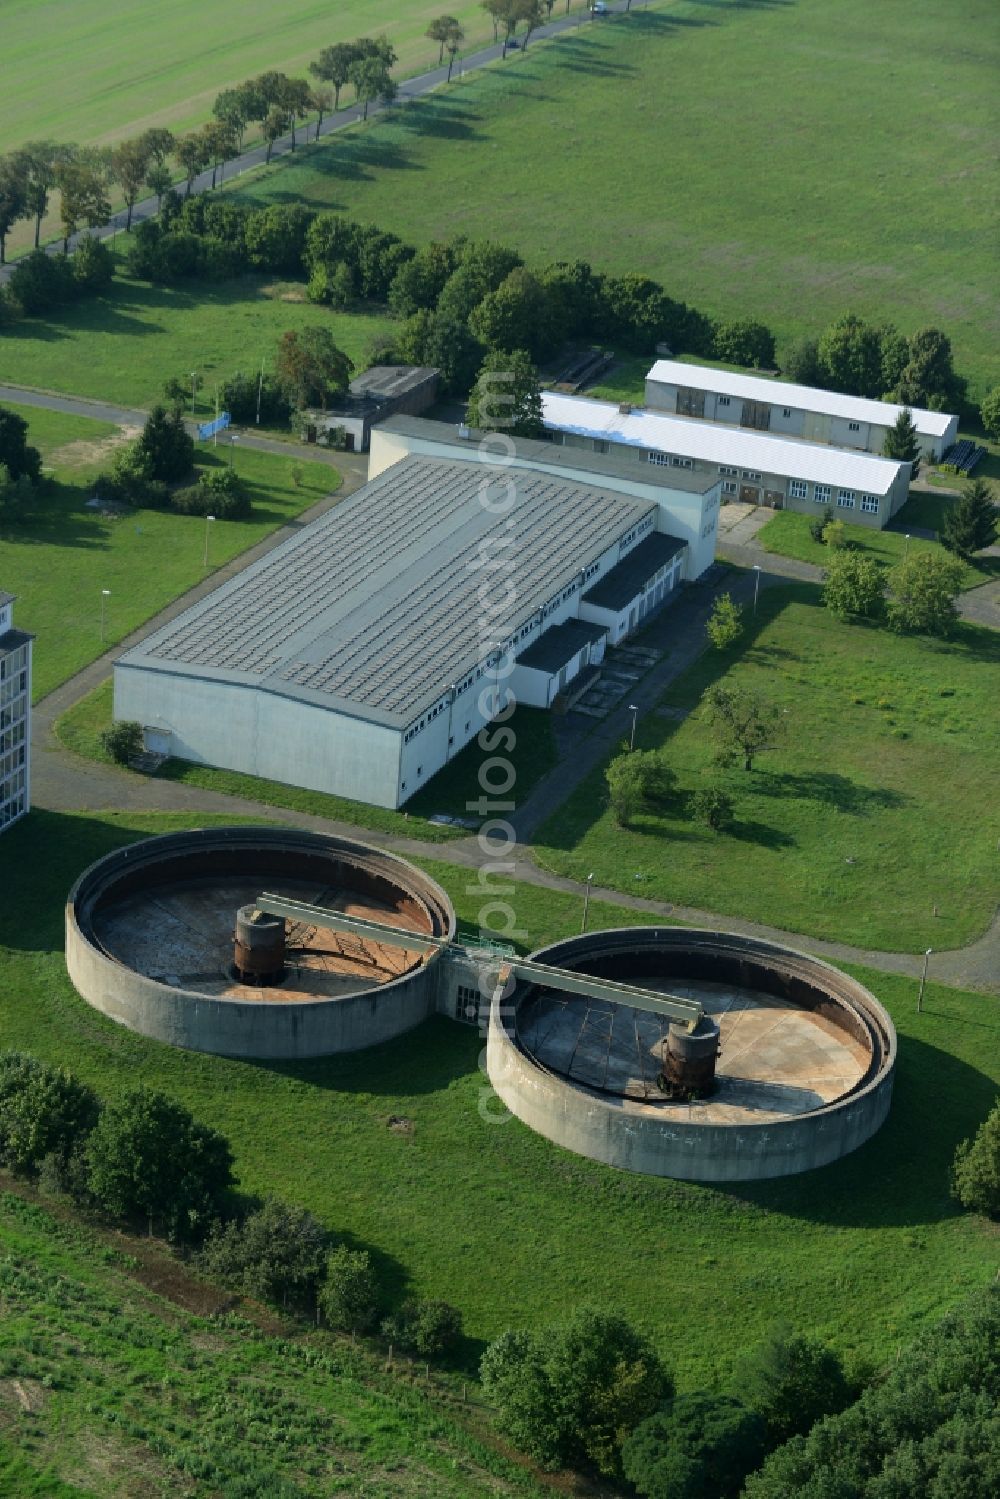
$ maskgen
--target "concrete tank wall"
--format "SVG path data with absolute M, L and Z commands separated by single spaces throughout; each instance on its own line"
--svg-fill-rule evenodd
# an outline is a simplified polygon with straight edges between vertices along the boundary
M 448 896 L 433 880 L 401 859 L 365 845 L 323 835 L 280 829 L 239 827 L 168 835 L 146 840 L 110 854 L 86 870 L 71 890 L 66 907 L 66 962 L 71 981 L 84 999 L 115 1021 L 152 1038 L 192 1050 L 259 1059 L 299 1059 L 357 1050 L 389 1040 L 414 1027 L 435 1010 L 439 956 L 397 979 L 333 998 L 298 1002 L 228 1000 L 165 984 L 133 971 L 100 948 L 91 923 L 96 912 L 110 900 L 170 878 L 249 873 L 258 862 L 264 884 L 275 869 L 349 871 L 353 890 L 365 890 L 411 913 L 424 912 L 428 933 L 453 936 L 456 918 Z
M 506 1000 L 498 990 L 492 1001 L 487 1053 L 487 1073 L 499 1097 L 522 1122 L 564 1148 L 614 1166 L 647 1174 L 699 1181 L 757 1180 L 796 1173 L 830 1163 L 866 1142 L 884 1122 L 890 1105 L 896 1053 L 895 1033 L 889 1016 L 865 988 L 827 963 L 785 948 L 735 935 L 682 929 L 633 928 L 574 938 L 534 953 L 534 960 L 641 984 L 644 974 L 734 981 L 815 1010 L 856 1038 L 868 1037 L 873 1052 L 870 1067 L 853 1090 L 833 1103 L 793 1117 L 756 1123 L 686 1122 L 684 1105 L 651 1106 L 598 1093 L 548 1071 L 523 1049 L 517 1038 L 517 1010 L 533 988 L 520 984 Z

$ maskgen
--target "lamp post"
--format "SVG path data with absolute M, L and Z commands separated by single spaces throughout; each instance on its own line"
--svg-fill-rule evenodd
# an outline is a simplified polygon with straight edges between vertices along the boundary
M 587 926 L 590 896 L 594 874 L 590 873 L 587 877 L 586 881 L 583 913 L 581 925 L 581 934 L 585 933 Z
M 632 714 L 630 741 L 630 751 L 633 751 L 635 746 L 636 726 L 638 706 L 634 704 L 628 704 L 629 710 Z
M 925 950 L 922 974 L 918 993 L 917 1008 L 917 1013 L 922 1013 L 922 1003 L 927 976 L 928 971 L 929 959 L 934 949 L 929 949 Z
M 110 590 L 104 587 L 101 591 L 100 632 L 101 644 L 103 644 L 105 640 L 106 599 L 110 596 Z
M 206 517 L 204 544 L 203 567 L 207 570 L 209 557 L 209 544 L 210 524 L 216 520 L 214 515 L 208 514 Z
M 198 376 L 196 371 L 192 371 L 190 375 L 192 387 L 192 406 L 191 408 L 192 420 L 195 416 L 196 392 Z
M 753 568 L 755 575 L 754 595 L 753 604 L 753 614 L 756 615 L 757 611 L 761 566 L 754 563 Z
M 230 468 L 234 468 L 234 461 L 235 449 L 239 439 L 239 435 L 231 432 L 230 439 Z

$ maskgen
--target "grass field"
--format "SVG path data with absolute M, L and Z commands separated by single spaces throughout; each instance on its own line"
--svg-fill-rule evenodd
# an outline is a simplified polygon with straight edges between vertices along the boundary
M 962 945 L 986 929 L 1000 894 L 997 855 L 999 827 L 988 795 L 1000 733 L 1000 700 L 994 686 L 1000 655 L 1000 637 L 985 629 L 961 626 L 951 642 L 936 643 L 836 621 L 821 605 L 814 584 L 762 591 L 757 619 L 731 653 L 708 652 L 667 692 L 665 705 L 683 716 L 650 714 L 640 726 L 638 746 L 662 751 L 677 777 L 677 794 L 661 814 L 640 815 L 631 830 L 618 829 L 608 808 L 602 768 L 593 773 L 536 834 L 536 853 L 543 865 L 578 880 L 594 870 L 598 884 L 769 923 L 786 929 L 875 948 L 916 951 Z M 758 690 L 787 713 L 788 734 L 758 760 L 752 773 L 714 770 L 712 732 L 696 710 L 705 689 L 720 679 Z M 717 834 L 687 818 L 684 794 L 718 780 L 735 800 L 735 824 L 729 833 Z
M 812 517 L 807 514 L 790 511 L 776 512 L 757 533 L 756 540 L 765 550 L 824 567 L 829 564 L 830 552 L 824 544 L 813 540 L 809 529 Z M 916 536 L 907 537 L 905 531 L 879 531 L 861 525 L 846 523 L 845 536 L 852 547 L 874 557 L 888 568 L 897 565 L 907 555 L 923 552 L 946 554 L 940 543 Z M 937 531 L 954 501 L 949 497 L 921 493 L 906 503 L 895 520 L 898 525 Z M 978 587 L 1000 573 L 1000 556 L 986 555 L 963 565 L 963 589 Z
M 23 1499 L 51 1499 L 226 1494 L 286 1499 L 361 1493 L 372 1499 L 461 1499 L 490 1495 L 534 1495 L 547 1491 L 468 1430 L 483 1415 L 442 1392 L 436 1398 L 405 1373 L 383 1375 L 370 1355 L 328 1335 L 288 1335 L 273 1316 L 262 1327 L 245 1316 L 213 1315 L 223 1298 L 172 1262 L 158 1246 L 82 1227 L 58 1208 L 0 1191 L 0 1230 L 5 1252 L 0 1277 L 4 1314 L 0 1324 L 0 1492 Z
M 184 130 L 205 121 L 217 92 L 267 68 L 302 76 L 322 47 L 360 35 L 388 34 L 400 56 L 396 71 L 401 76 L 436 64 L 438 47 L 423 35 L 431 19 L 442 12 L 435 0 L 344 0 L 332 7 L 321 0 L 285 0 L 281 6 L 255 7 L 251 15 L 239 0 L 159 0 L 154 4 L 135 5 L 135 0 L 4 0 L 3 15 L 5 85 L 0 104 L 0 139 L 5 150 L 27 139 L 47 137 L 80 142 L 103 142 L 134 134 L 154 124 Z M 469 44 L 492 38 L 492 28 L 474 0 L 453 0 L 449 10 L 465 25 Z
M 40 448 L 51 479 L 32 516 L 0 528 L 0 577 L 6 590 L 17 595 L 17 626 L 35 634 L 34 693 L 42 697 L 204 577 L 205 519 L 145 509 L 113 520 L 83 508 L 92 493 L 89 481 L 108 463 L 109 444 L 117 435 L 111 425 L 33 408 L 14 408 L 29 422 L 29 440 Z M 209 569 L 220 567 L 336 488 L 340 477 L 327 463 L 302 463 L 301 488 L 292 481 L 292 460 L 243 449 L 235 455 L 236 470 L 252 484 L 255 511 L 249 520 L 218 522 L 210 529 Z M 225 462 L 229 456 L 206 448 L 198 452 L 201 465 Z M 101 605 L 103 588 L 111 590 L 106 602 L 104 642 L 101 638 Z
M 171 759 L 159 773 L 159 779 L 170 780 L 332 820 L 349 822 L 368 829 L 439 842 L 467 835 L 469 830 L 429 821 L 437 813 L 470 819 L 469 802 L 478 802 L 482 794 L 477 775 L 485 757 L 474 740 L 409 800 L 403 813 L 232 771 Z M 110 678 L 69 708 L 56 722 L 56 732 L 62 743 L 76 754 L 106 764 L 111 763 L 101 744 L 101 733 L 112 722 L 113 684 Z M 521 707 L 509 723 L 517 738 L 512 754 L 521 800 L 557 760 L 549 715 L 541 710 Z M 134 773 L 120 768 L 119 773 L 128 778 Z
M 161 398 L 163 383 L 174 375 L 188 381 L 192 369 L 201 372 L 205 383 L 198 397 L 198 415 L 214 408 L 213 386 L 236 372 L 259 372 L 262 359 L 271 368 L 282 333 L 317 324 L 330 329 L 337 344 L 363 369 L 368 343 L 389 325 L 386 315 L 331 313 L 305 301 L 303 285 L 248 276 L 235 281 L 165 288 L 120 276 L 107 296 L 62 310 L 50 321 L 32 317 L 11 325 L 0 332 L 0 363 L 3 379 L 18 384 L 134 405 L 147 405 Z
M 761 4 L 679 0 L 600 25 L 466 79 L 460 85 L 303 155 L 295 165 L 278 164 L 240 190 L 259 200 L 299 200 L 344 211 L 418 241 L 461 233 L 503 239 L 534 260 L 588 258 L 596 267 L 656 275 L 671 294 L 719 316 L 764 318 L 781 341 L 818 330 L 843 310 L 896 320 L 905 332 L 935 322 L 951 334 L 959 367 L 980 391 L 1000 379 L 995 249 L 988 219 L 998 114 L 993 80 L 1000 65 L 1000 24 L 990 0 L 882 0 L 802 0 Z
M 267 1064 L 213 1058 L 148 1042 L 90 1010 L 71 990 L 62 961 L 62 902 L 70 882 L 88 861 L 140 834 L 190 825 L 179 818 L 108 815 L 90 818 L 34 813 L 0 839 L 0 878 L 9 894 L 0 913 L 5 979 L 0 995 L 4 1042 L 72 1067 L 108 1095 L 140 1079 L 173 1094 L 232 1139 L 244 1188 L 277 1192 L 314 1209 L 331 1227 L 373 1247 L 392 1293 L 435 1294 L 461 1306 L 472 1345 L 504 1327 L 549 1321 L 587 1299 L 621 1309 L 657 1336 L 683 1387 L 726 1386 L 736 1354 L 778 1314 L 831 1340 L 843 1351 L 887 1358 L 922 1322 L 995 1273 L 996 1230 L 956 1212 L 946 1189 L 954 1144 L 975 1127 L 993 1101 L 1000 1063 L 995 1004 L 931 984 L 919 1017 L 910 980 L 860 973 L 894 1014 L 902 1041 L 894 1102 L 888 1123 L 872 1142 L 838 1164 L 806 1176 L 752 1186 L 704 1187 L 619 1173 L 554 1148 L 515 1121 L 490 1125 L 479 1114 L 481 1041 L 475 1032 L 439 1018 L 387 1047 L 315 1062 Z M 580 929 L 580 898 L 518 885 L 512 902 L 534 945 Z M 429 863 L 455 899 L 460 916 L 474 922 L 480 898 L 468 893 L 469 871 Z M 626 924 L 638 914 L 594 902 L 591 925 Z M 412 1120 L 408 1135 L 386 1128 L 391 1114 Z

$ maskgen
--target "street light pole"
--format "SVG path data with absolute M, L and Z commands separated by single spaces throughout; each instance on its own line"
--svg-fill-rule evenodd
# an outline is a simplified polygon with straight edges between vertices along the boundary
M 195 416 L 196 396 L 197 371 L 191 372 L 192 392 L 192 405 L 191 412 L 193 421 Z
M 105 620 L 106 600 L 110 595 L 110 590 L 105 588 L 101 590 L 100 638 L 103 645 L 105 639 Z
M 231 433 L 230 440 L 230 467 L 234 468 L 234 457 L 236 444 L 238 443 L 239 437 L 237 433 Z
M 216 520 L 215 515 L 207 514 L 206 521 L 204 543 L 203 568 L 208 569 L 209 539 L 210 524 Z
M 755 575 L 755 580 L 753 606 L 753 613 L 756 617 L 757 610 L 761 567 L 759 564 L 754 564 L 753 568 Z
M 590 873 L 587 877 L 585 889 L 585 895 L 581 928 L 581 934 L 585 933 L 587 926 L 590 896 L 594 874 Z
M 630 752 L 634 750 L 636 733 L 636 723 L 638 708 L 636 704 L 629 704 L 629 710 L 632 714 L 631 732 L 630 739 Z
M 928 969 L 929 959 L 934 949 L 926 949 L 924 957 L 923 969 L 919 988 L 917 1006 L 917 1013 L 922 1013 L 922 1004 Z
M 905 562 L 907 558 L 910 539 L 910 533 L 906 533 L 904 539 L 904 554 L 903 561 Z

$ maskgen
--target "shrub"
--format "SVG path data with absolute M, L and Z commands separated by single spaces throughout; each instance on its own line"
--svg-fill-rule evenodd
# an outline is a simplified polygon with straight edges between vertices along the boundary
M 733 602 L 730 594 L 726 592 L 716 600 L 706 627 L 708 637 L 714 647 L 721 650 L 733 645 L 740 637 L 743 631 L 741 607 Z
M 28 316 L 47 313 L 54 307 L 71 302 L 79 295 L 81 288 L 74 275 L 71 260 L 65 256 L 48 254 L 38 248 L 18 261 L 7 284 L 5 295 L 15 307 Z
M 268 426 L 287 426 L 291 408 L 273 376 L 267 373 L 262 376 L 237 373 L 222 385 L 220 393 L 222 408 L 228 411 L 236 424 L 254 425 L 257 420 L 259 399 L 260 422 Z
M 327 1257 L 325 1271 L 318 1295 L 320 1311 L 328 1326 L 335 1329 L 354 1333 L 368 1331 L 374 1324 L 378 1309 L 378 1285 L 370 1254 L 363 1250 L 351 1250 L 345 1245 L 338 1245 Z
M 744 1357 L 737 1371 L 738 1387 L 745 1403 L 763 1418 L 772 1446 L 807 1430 L 821 1418 L 841 1411 L 849 1403 L 852 1394 L 839 1359 L 834 1352 L 812 1337 L 796 1334 L 788 1324 L 779 1322 L 774 1325 L 767 1337 Z
M 834 520 L 825 525 L 822 535 L 822 540 L 824 544 L 833 550 L 844 549 L 847 545 L 846 527 L 843 521 Z
M 993 441 L 1000 443 L 1000 385 L 992 388 L 983 399 L 980 408 L 980 415 L 984 430 Z
M 101 747 L 116 763 L 125 765 L 142 753 L 144 746 L 142 725 L 135 721 L 122 720 L 114 722 L 100 734 Z
M 311 1310 L 315 1304 L 317 1289 L 322 1275 L 329 1236 L 324 1226 L 307 1210 L 272 1197 L 241 1221 L 233 1221 L 212 1232 L 199 1259 L 206 1271 L 242 1293 L 269 1302 Z
M 674 790 L 675 775 L 658 751 L 624 750 L 607 765 L 605 775 L 611 808 L 619 826 L 627 827 L 635 815 L 641 811 L 651 812 L 662 808 Z
M 459 1310 L 443 1301 L 424 1299 L 409 1299 L 381 1324 L 383 1335 L 397 1347 L 425 1358 L 439 1357 L 451 1351 L 457 1345 L 462 1333 L 462 1319 Z
M 732 798 L 720 788 L 708 788 L 695 791 L 689 797 L 688 806 L 691 817 L 708 825 L 711 829 L 718 831 L 732 822 L 734 808 Z
M 884 613 L 885 573 L 878 560 L 861 552 L 843 549 L 833 555 L 824 577 L 823 594 L 824 604 L 840 619 L 862 618 L 877 619 Z
M 175 491 L 170 500 L 171 508 L 182 514 L 203 516 L 210 515 L 223 520 L 244 519 L 252 513 L 251 492 L 247 483 L 230 467 L 202 471 L 198 483 Z
M 141 434 L 136 443 L 137 451 L 148 460 L 149 477 L 169 483 L 176 482 L 186 477 L 192 471 L 194 459 L 194 442 L 185 429 L 182 414 L 176 410 L 169 412 L 161 403 L 151 409 Z
M 72 272 L 80 292 L 84 294 L 96 294 L 106 289 L 114 278 L 114 256 L 105 243 L 93 235 L 87 235 L 80 242 L 72 258 Z
M 119 446 L 112 456 L 110 478 L 107 486 L 113 499 L 140 506 L 146 502 L 153 477 L 151 458 L 137 440 Z
M 47 1156 L 65 1166 L 76 1145 L 81 1145 L 96 1123 L 100 1105 L 92 1089 L 65 1070 L 14 1051 L 0 1053 L 0 1156 L 9 1168 L 20 1173 L 36 1171 Z
M 488 1346 L 480 1365 L 483 1390 L 496 1407 L 503 1429 L 516 1444 L 549 1468 L 585 1463 L 612 1477 L 619 1473 L 621 1445 L 630 1432 L 673 1395 L 673 1380 L 648 1341 L 619 1316 L 584 1307 L 567 1323 L 533 1332 L 508 1331 Z
M 624 1473 L 646 1499 L 729 1499 L 738 1494 L 748 1473 L 756 1469 L 766 1453 L 766 1428 L 762 1418 L 736 1399 L 724 1395 L 694 1394 L 677 1397 L 663 1410 L 642 1423 L 624 1443 L 622 1451 Z
M 715 331 L 715 357 L 723 361 L 747 367 L 773 367 L 775 360 L 775 349 L 774 336 L 764 324 L 753 320 L 743 320 L 719 324 Z
M 828 526 L 836 521 L 832 507 L 827 506 L 821 516 L 812 519 L 809 524 L 810 537 L 816 542 L 820 544 L 824 543 L 824 534 Z
M 953 558 L 929 551 L 912 553 L 889 573 L 889 598 L 887 616 L 890 625 L 894 630 L 947 637 L 957 619 L 956 598 L 960 590 L 963 576 L 962 564 Z
M 954 1160 L 951 1187 L 952 1196 L 968 1209 L 995 1218 L 1000 1216 L 1000 1102 L 991 1111 L 972 1139 L 964 1141 L 958 1146 Z
M 86 1144 L 90 1190 L 98 1206 L 115 1217 L 144 1216 L 150 1235 L 159 1222 L 171 1237 L 192 1238 L 201 1237 L 210 1222 L 219 1216 L 227 1193 L 233 1184 L 231 1147 L 222 1135 L 195 1120 L 183 1106 L 161 1093 L 138 1087 L 105 1107 Z

